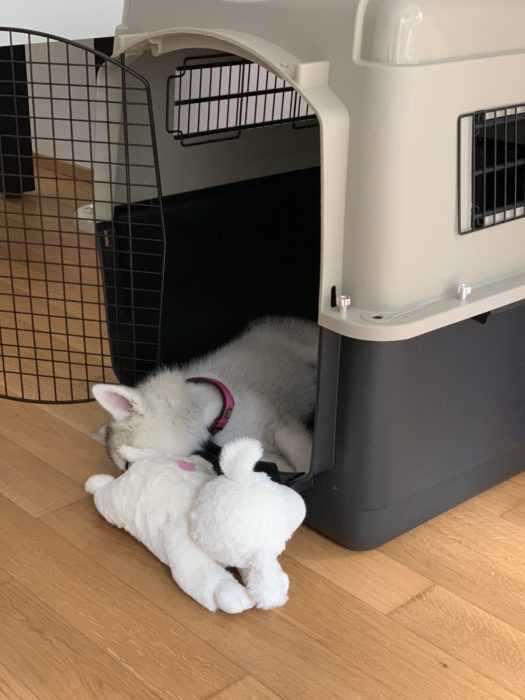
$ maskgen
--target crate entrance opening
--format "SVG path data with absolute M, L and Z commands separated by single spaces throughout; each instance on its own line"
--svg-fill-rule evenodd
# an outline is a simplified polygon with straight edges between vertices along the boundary
M 160 325 L 160 364 L 167 366 L 182 365 L 218 349 L 243 332 L 252 321 L 271 316 L 317 320 L 320 268 L 321 197 L 320 188 L 320 145 L 317 119 L 294 89 L 278 80 L 262 67 L 231 56 L 203 56 L 202 52 L 186 55 L 162 56 L 160 65 L 165 67 L 161 83 L 158 66 L 150 57 L 137 67 L 152 81 L 155 95 L 168 83 L 166 126 L 159 135 L 159 155 L 163 195 L 162 204 L 166 237 Z M 131 207 L 131 227 L 128 204 L 115 208 L 113 239 L 121 248 L 111 247 L 102 255 L 109 280 L 117 258 L 117 268 L 126 268 L 129 254 L 128 230 L 140 240 L 155 240 L 155 212 L 148 201 L 136 201 Z M 143 339 L 140 324 L 131 329 L 110 312 L 127 304 L 121 284 L 109 284 L 109 293 L 122 296 L 123 304 L 113 302 L 108 308 L 115 371 L 122 382 L 130 385 L 143 378 L 136 373 L 136 363 L 129 364 L 121 358 L 137 357 L 133 350 Z M 132 300 L 137 308 L 147 308 L 151 302 L 147 276 L 148 265 L 156 262 L 132 244 L 135 270 L 140 272 Z M 141 357 L 148 345 L 142 344 Z
M 221 54 L 196 48 L 155 57 L 145 56 L 133 66 L 151 82 L 154 99 L 165 100 L 164 112 L 156 107 L 156 119 L 165 239 L 164 275 L 156 281 L 161 291 L 160 364 L 184 364 L 225 344 L 258 318 L 274 315 L 316 319 L 319 293 L 321 204 L 320 197 L 320 144 L 317 118 L 303 97 L 289 84 L 260 65 L 230 54 Z M 139 323 L 133 328 L 122 322 L 122 307 L 150 308 L 155 277 L 147 271 L 158 262 L 148 256 L 143 240 L 152 245 L 160 236 L 157 210 L 136 191 L 131 209 L 126 202 L 114 210 L 112 244 L 103 253 L 115 371 L 124 383 L 140 381 L 136 361 L 128 363 L 122 358 L 135 357 L 142 331 Z M 131 299 L 129 274 L 121 285 L 113 270 L 129 268 L 130 245 L 132 249 L 135 288 Z M 147 368 L 147 344 L 141 345 L 141 355 Z M 133 106 L 129 107 L 128 118 L 134 120 Z

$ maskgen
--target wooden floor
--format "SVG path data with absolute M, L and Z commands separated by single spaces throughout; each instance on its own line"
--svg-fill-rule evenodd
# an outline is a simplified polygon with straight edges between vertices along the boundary
M 104 418 L 96 405 L 42 406 L 0 401 L 0 697 L 9 700 L 153 699 L 158 698 L 242 700 L 353 698 L 427 700 L 525 698 L 525 475 L 517 477 L 404 536 L 375 552 L 348 553 L 305 528 L 296 535 L 282 561 L 291 578 L 291 600 L 284 609 L 271 612 L 253 611 L 234 617 L 206 612 L 178 590 L 166 569 L 128 536 L 103 522 L 82 490 L 84 480 L 92 473 L 111 470 L 102 448 L 87 436 Z

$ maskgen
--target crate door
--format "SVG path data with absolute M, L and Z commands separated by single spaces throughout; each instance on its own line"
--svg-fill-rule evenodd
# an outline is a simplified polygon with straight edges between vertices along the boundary
M 165 237 L 150 89 L 147 81 L 126 66 L 80 44 L 37 32 L 0 27 L 0 397 L 39 402 L 79 402 L 89 400 L 91 384 L 124 378 L 132 384 L 158 364 Z

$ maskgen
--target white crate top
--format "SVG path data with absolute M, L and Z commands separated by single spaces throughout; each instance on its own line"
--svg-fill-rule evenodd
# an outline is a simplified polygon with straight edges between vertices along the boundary
M 525 299 L 525 220 L 515 216 L 501 227 L 462 236 L 458 226 L 460 165 L 464 183 L 472 183 L 472 130 L 463 136 L 461 155 L 458 150 L 458 122 L 460 115 L 525 103 L 525 0 L 240 0 L 126 0 L 116 46 L 126 52 L 130 64 L 158 85 L 157 93 L 165 100 L 165 76 L 173 72 L 172 51 L 203 49 L 226 51 L 257 62 L 292 84 L 317 115 L 320 125 L 321 178 L 322 186 L 321 225 L 322 254 L 319 323 L 353 338 L 390 341 L 409 338 Z M 177 173 L 213 175 L 211 169 L 198 168 L 194 160 L 183 162 L 179 153 Z M 220 162 L 226 172 L 236 171 L 254 158 L 235 161 L 225 149 Z M 332 291 L 352 297 L 352 306 L 343 314 L 332 306 Z M 462 211 L 474 211 L 470 192 L 460 192 Z M 457 293 L 463 283 L 473 289 L 467 300 Z M 211 151 L 199 156 L 217 162 Z M 518 206 L 524 206 L 519 189 Z
M 393 65 L 407 65 L 432 63 L 525 50 L 525 3 L 520 0 L 377 0 L 274 0 L 270 3 L 265 0 L 179 0 L 174 4 L 165 0 L 126 0 L 120 33 L 129 34 L 167 30 L 179 27 L 197 27 L 209 29 L 234 28 L 238 31 L 250 32 L 275 43 L 304 61 L 329 60 L 346 56 L 346 60 L 359 59 Z
M 420 0 L 416 2 L 408 0 L 368 0 L 363 6 L 361 57 L 366 60 L 393 65 L 422 64 L 454 60 L 516 51 L 521 52 L 525 47 L 525 38 L 522 28 L 525 17 L 525 4 L 520 0 Z

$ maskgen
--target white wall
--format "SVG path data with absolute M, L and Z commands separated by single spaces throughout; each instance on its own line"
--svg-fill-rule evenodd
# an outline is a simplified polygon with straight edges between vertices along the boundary
M 89 137 L 88 124 L 79 120 L 87 118 L 87 87 L 75 87 L 71 92 L 73 99 L 70 110 L 66 99 L 69 95 L 67 88 L 68 76 L 66 67 L 57 64 L 66 62 L 65 48 L 62 44 L 51 43 L 51 72 L 45 64 L 48 55 L 46 43 L 39 44 L 39 37 L 31 36 L 31 56 L 27 48 L 29 91 L 29 106 L 32 120 L 33 147 L 39 154 L 71 161 L 73 155 L 80 160 L 89 160 L 89 145 L 76 143 L 74 155 L 71 148 L 71 140 L 85 140 Z M 92 38 L 112 36 L 121 19 L 123 0 L 21 0 L 13 2 L 1 1 L 2 7 L 0 21 L 3 26 L 42 31 L 85 43 L 89 47 L 93 46 Z M 69 76 L 72 83 L 94 85 L 94 60 L 89 56 L 89 77 L 83 67 L 70 67 Z M 26 44 L 28 35 L 4 32 L 0 32 L 0 46 L 12 43 Z M 69 51 L 69 61 L 84 63 L 86 54 L 71 47 Z M 55 98 L 51 104 L 49 88 L 44 83 L 53 82 L 53 94 Z M 71 122 L 50 119 L 52 109 L 55 117 L 73 118 Z
M 48 44 L 31 44 L 31 48 L 26 47 L 29 106 L 34 152 L 39 155 L 69 161 L 75 160 L 76 164 L 85 167 L 90 167 L 90 148 L 89 141 L 92 136 L 88 119 L 94 119 L 94 108 L 88 105 L 88 88 L 90 100 L 94 98 L 95 90 L 95 64 L 93 55 L 61 43 L 52 42 Z M 92 46 L 93 40 L 83 42 L 88 46 Z
M 51 0 L 19 0 L 12 2 L 4 0 L 1 3 L 1 14 L 0 23 L 4 26 L 36 30 L 58 35 L 70 39 L 83 39 L 106 36 L 112 36 L 116 25 L 120 23 L 122 11 L 123 0 Z M 10 40 L 4 35 L 0 34 L 0 45 Z

